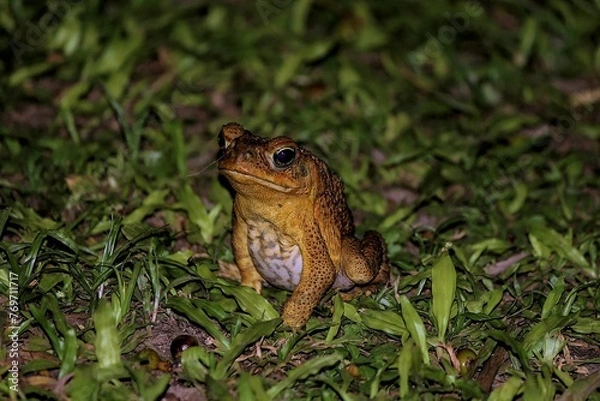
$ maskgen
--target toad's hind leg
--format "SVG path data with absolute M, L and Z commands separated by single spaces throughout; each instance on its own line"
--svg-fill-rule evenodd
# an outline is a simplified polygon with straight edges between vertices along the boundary
M 345 237 L 342 244 L 342 266 L 347 277 L 357 285 L 351 290 L 341 294 L 345 298 L 351 298 L 360 294 L 374 291 L 379 285 L 384 284 L 389 280 L 389 263 L 387 257 L 387 252 L 385 242 L 379 233 L 375 231 L 367 231 L 361 241 L 353 237 Z

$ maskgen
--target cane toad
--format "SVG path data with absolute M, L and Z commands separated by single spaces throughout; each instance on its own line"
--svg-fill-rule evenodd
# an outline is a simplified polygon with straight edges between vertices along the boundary
M 264 281 L 273 286 L 293 291 L 283 308 L 282 316 L 285 323 L 294 328 L 304 327 L 313 310 L 330 287 L 351 295 L 372 290 L 389 280 L 389 270 L 385 243 L 380 234 L 374 231 L 367 231 L 361 241 L 355 238 L 352 214 L 346 203 L 340 178 L 320 159 L 287 137 L 263 138 L 253 134 L 237 123 L 230 123 L 223 126 L 218 138 L 222 154 L 218 162 L 219 171 L 226 177 L 234 190 L 232 244 L 235 261 L 240 271 L 242 285 L 253 287 L 260 294 Z

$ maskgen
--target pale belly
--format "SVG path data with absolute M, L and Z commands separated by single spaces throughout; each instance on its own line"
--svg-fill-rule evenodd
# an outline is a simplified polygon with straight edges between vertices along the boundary
M 296 288 L 300 280 L 303 267 L 303 259 L 299 246 L 288 236 L 281 233 L 272 223 L 262 220 L 247 221 L 248 227 L 248 247 L 250 256 L 256 268 L 264 280 L 273 286 L 292 291 Z M 353 283 L 347 278 L 341 268 L 332 287 L 346 291 L 353 287 Z

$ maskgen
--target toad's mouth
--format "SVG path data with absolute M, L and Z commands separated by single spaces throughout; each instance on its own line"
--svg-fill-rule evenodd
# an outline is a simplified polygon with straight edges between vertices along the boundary
M 291 192 L 297 188 L 293 187 L 283 186 L 267 180 L 251 175 L 239 171 L 228 169 L 221 169 L 221 173 L 231 178 L 234 183 L 247 184 L 252 182 L 265 187 L 275 190 L 279 192 L 287 193 Z

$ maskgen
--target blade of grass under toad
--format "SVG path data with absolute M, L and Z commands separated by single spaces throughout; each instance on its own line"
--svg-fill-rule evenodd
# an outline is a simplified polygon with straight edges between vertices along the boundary
M 294 368 L 287 372 L 286 377 L 267 391 L 268 396 L 273 399 L 287 388 L 291 388 L 296 382 L 312 375 L 317 374 L 320 370 L 338 363 L 342 361 L 341 355 L 335 353 L 324 356 L 319 356 L 309 360 L 301 365 Z
M 334 301 L 334 310 L 333 315 L 331 321 L 331 326 L 328 332 L 327 336 L 325 340 L 326 343 L 330 343 L 335 337 L 338 333 L 340 328 L 344 310 L 344 303 L 340 295 L 336 294 Z
M 222 292 L 229 296 L 233 296 L 240 307 L 243 311 L 250 314 L 253 318 L 259 320 L 257 321 L 271 320 L 279 317 L 279 313 L 275 309 L 269 301 L 259 294 L 252 288 L 244 286 L 221 286 L 220 288 Z
M 344 303 L 344 316 L 350 320 L 356 323 L 362 323 L 362 319 L 356 307 L 350 303 Z
M 420 350 L 422 359 L 424 364 L 429 365 L 430 361 L 427 342 L 426 331 L 424 324 L 421 318 L 405 295 L 400 296 L 400 303 L 402 310 L 402 317 L 405 323 L 407 329 L 412 339 L 416 343 Z
M 456 271 L 453 263 L 447 250 L 443 250 L 434 264 L 431 271 L 432 287 L 432 312 L 440 341 L 443 343 L 450 319 L 451 308 L 455 298 L 456 286 Z
M 232 339 L 228 350 L 223 355 L 222 359 L 218 362 L 214 372 L 212 375 L 215 380 L 220 380 L 225 379 L 228 375 L 228 371 L 231 367 L 232 362 L 243 352 L 246 347 L 252 344 L 262 337 L 270 336 L 277 326 L 281 324 L 282 320 L 281 318 L 277 318 L 268 321 L 264 321 L 256 323 Z
M 320 332 L 324 330 L 325 324 L 319 324 L 312 326 L 307 326 L 305 330 L 296 332 L 291 338 L 287 339 L 286 343 L 278 350 L 278 358 L 281 360 L 288 360 L 289 356 L 294 354 L 294 350 L 295 351 L 302 347 L 306 338 L 311 336 L 315 333 Z
M 223 299 L 219 302 L 200 299 L 194 299 L 193 304 L 207 313 L 211 317 L 221 322 L 223 322 L 230 317 L 232 312 L 238 307 L 235 301 L 231 300 L 231 303 L 233 303 L 233 307 L 226 306 L 227 308 L 223 307 L 225 303 Z

